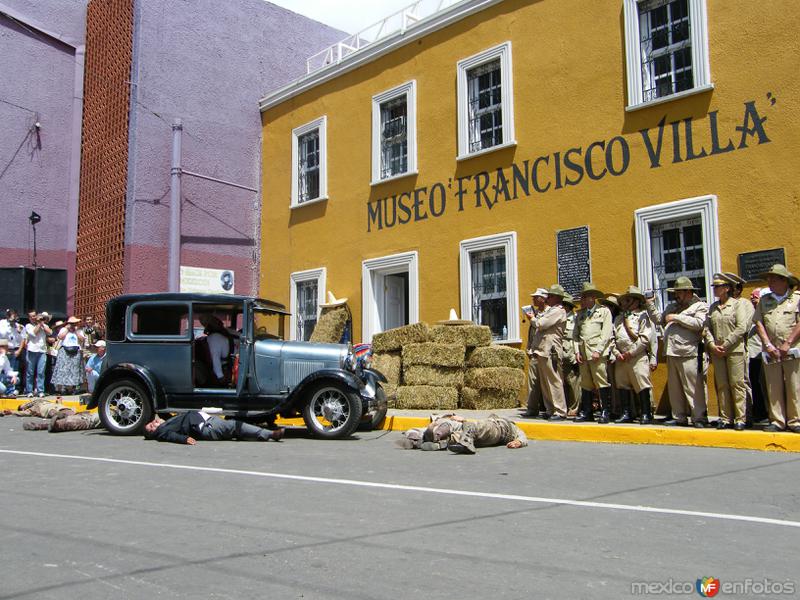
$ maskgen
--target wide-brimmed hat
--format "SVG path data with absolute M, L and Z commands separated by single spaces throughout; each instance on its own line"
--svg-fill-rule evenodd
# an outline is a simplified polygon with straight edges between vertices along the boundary
M 735 273 L 731 272 L 724 272 L 720 274 L 725 276 L 732 281 L 733 285 L 739 285 L 744 286 L 748 282 Z
M 66 320 L 67 324 L 77 324 L 81 323 L 81 319 L 75 316 L 71 316 Z
M 728 273 L 714 273 L 712 281 L 712 286 L 714 287 L 724 285 L 729 285 L 733 286 L 737 283 L 730 277 Z
M 0 338 L 0 347 L 8 347 L 8 340 L 4 338 Z
M 538 288 L 533 292 L 531 292 L 530 296 L 533 297 L 539 297 L 546 298 L 548 292 L 547 289 L 543 288 Z
M 99 340 L 93 345 L 98 348 L 104 347 L 102 348 L 106 347 L 106 342 L 103 340 Z
M 55 322 L 54 327 L 58 328 L 59 327 L 63 326 L 65 324 L 63 320 L 59 320 Z
M 320 304 L 320 308 L 330 308 L 339 306 L 343 305 L 347 303 L 348 299 L 347 297 L 338 299 L 335 296 L 331 291 L 327 291 L 327 302 Z
M 475 323 L 469 320 L 459 319 L 457 312 L 455 308 L 451 308 L 448 320 L 442 320 L 438 321 L 438 324 L 445 325 L 474 325 Z
M 562 296 L 562 303 L 563 305 L 567 305 L 572 309 L 576 308 L 575 307 L 575 302 L 573 297 L 571 294 L 567 293 L 563 298 Z
M 790 272 L 788 270 L 785 265 L 779 264 L 774 264 L 769 271 L 761 273 L 757 276 L 762 279 L 766 279 L 768 275 L 774 275 L 782 277 L 788 279 L 791 285 L 796 286 L 800 283 L 796 277 Z
M 553 284 L 547 291 L 547 296 L 552 295 L 557 296 L 563 298 L 567 296 L 567 292 L 565 290 L 562 286 L 558 284 Z
M 605 296 L 605 294 L 600 290 L 591 282 L 584 282 L 582 286 L 581 292 L 581 296 L 586 295 L 593 295 L 599 297 Z
M 667 288 L 667 292 L 673 292 L 681 290 L 694 291 L 698 291 L 698 288 L 694 286 L 690 278 L 683 276 L 681 276 L 676 279 L 674 284 L 672 288 Z
M 628 297 L 636 299 L 643 303 L 646 301 L 645 297 L 642 293 L 640 289 L 636 286 L 631 285 L 626 289 L 628 290 L 619 296 L 619 300 L 621 300 Z
M 615 293 L 609 293 L 603 297 L 599 298 L 598 302 L 603 305 L 617 312 L 620 308 L 618 300 L 620 296 Z

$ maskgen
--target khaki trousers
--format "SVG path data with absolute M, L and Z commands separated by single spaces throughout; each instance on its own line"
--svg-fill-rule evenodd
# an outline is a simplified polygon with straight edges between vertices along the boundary
M 638 357 L 624 361 L 616 360 L 615 367 L 616 385 L 620 388 L 634 390 L 637 394 L 644 389 L 648 389 L 652 387 L 650 378 L 649 357 L 645 354 Z
M 532 416 L 537 415 L 544 407 L 543 397 L 536 364 L 536 357 L 531 355 L 530 359 L 528 373 L 528 386 L 527 409 L 527 413 Z
M 607 357 L 602 356 L 597 360 L 591 360 L 584 358 L 580 366 L 581 385 L 583 389 L 591 391 L 592 390 L 611 386 L 607 370 Z
M 719 415 L 721 420 L 727 424 L 736 423 L 746 423 L 746 405 L 747 389 L 745 365 L 745 354 L 734 354 L 723 357 L 711 356 L 714 369 L 715 386 L 719 407 Z
M 685 421 L 687 417 L 687 405 L 690 409 L 693 421 L 698 421 L 705 418 L 706 407 L 705 392 L 703 382 L 698 376 L 698 360 L 697 356 L 687 357 L 681 357 L 667 356 L 668 376 L 668 392 L 673 418 L 679 421 Z
M 580 374 L 576 364 L 567 359 L 562 359 L 562 377 L 564 385 L 565 400 L 567 404 L 569 412 L 574 412 L 580 410 L 581 395 Z
M 562 379 L 558 370 L 554 367 L 552 358 L 535 355 L 534 358 L 536 362 L 538 376 L 547 413 L 551 415 L 555 414 L 566 418 L 567 412 Z
M 766 379 L 770 421 L 781 428 L 800 426 L 800 360 L 794 359 L 773 363 L 764 364 L 764 375 Z

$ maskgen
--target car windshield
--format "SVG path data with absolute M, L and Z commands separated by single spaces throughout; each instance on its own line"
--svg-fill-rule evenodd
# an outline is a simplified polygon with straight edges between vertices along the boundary
M 269 309 L 264 309 L 255 307 L 253 312 L 255 339 L 285 339 L 284 335 L 285 331 L 284 326 L 285 314 Z

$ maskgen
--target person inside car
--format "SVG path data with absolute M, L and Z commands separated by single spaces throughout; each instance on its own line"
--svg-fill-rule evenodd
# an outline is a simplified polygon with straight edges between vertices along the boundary
M 226 328 L 220 319 L 211 314 L 201 314 L 198 319 L 204 328 L 205 337 L 198 339 L 197 346 L 200 359 L 205 362 L 210 371 L 207 378 L 206 385 L 210 384 L 214 387 L 226 387 L 230 382 L 231 378 L 229 360 L 234 351 L 234 341 L 238 335 L 232 330 Z

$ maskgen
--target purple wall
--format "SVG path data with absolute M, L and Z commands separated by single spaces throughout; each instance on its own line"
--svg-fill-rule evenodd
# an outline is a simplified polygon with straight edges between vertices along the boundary
M 257 102 L 268 92 L 305 74 L 305 58 L 342 38 L 341 32 L 261 0 L 196 0 L 180 3 L 169 0 L 137 0 L 134 58 L 135 103 L 132 107 L 128 208 L 126 223 L 126 292 L 166 290 L 167 284 L 167 258 L 172 122 L 176 116 L 182 119 L 184 128 L 182 160 L 184 169 L 260 189 L 261 120 Z M 183 176 L 182 265 L 236 270 L 236 293 L 256 292 L 260 194 Z
M 37 228 L 38 262 L 41 266 L 73 269 L 77 210 L 77 166 L 80 135 L 80 108 L 82 61 L 86 7 L 86 0 L 0 0 L 0 27 L 0 150 L 0 267 L 30 265 L 32 258 L 32 237 L 28 217 L 34 209 L 43 219 Z M 38 137 L 33 126 L 37 119 L 41 126 Z

